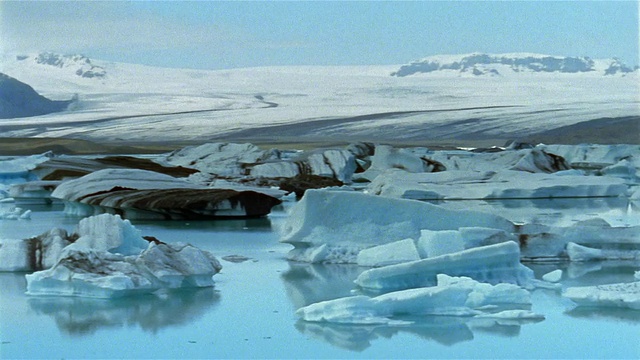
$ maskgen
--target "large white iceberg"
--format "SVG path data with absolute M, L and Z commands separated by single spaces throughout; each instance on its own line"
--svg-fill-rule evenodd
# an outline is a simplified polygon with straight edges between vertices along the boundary
M 295 247 L 289 254 L 290 259 L 299 261 L 314 262 L 356 263 L 357 254 L 362 250 L 371 247 L 409 238 L 418 239 L 423 229 L 436 230 L 451 230 L 463 227 L 481 227 L 498 229 L 508 232 L 514 232 L 515 228 L 514 224 L 499 216 L 479 212 L 447 210 L 439 206 L 417 201 L 387 198 L 354 192 L 319 190 L 308 190 L 303 197 L 291 210 L 290 214 L 282 228 L 280 242 L 291 243 Z
M 502 243 L 478 247 L 419 260 L 369 269 L 361 273 L 355 281 L 357 285 L 364 289 L 383 292 L 436 285 L 437 274 L 444 274 L 452 276 L 466 276 L 478 281 L 496 284 L 501 282 L 529 286 L 533 277 L 533 271 L 520 263 L 520 252 L 518 244 L 512 241 Z
M 185 287 L 204 287 L 213 286 L 212 276 L 221 270 L 221 266 L 217 259 L 210 253 L 182 243 L 166 243 L 142 238 L 138 230 L 133 227 L 128 220 L 123 220 L 117 215 L 104 214 L 83 219 L 78 226 L 76 241 L 64 248 L 53 266 L 49 269 L 26 275 L 27 283 L 27 293 L 31 295 L 52 295 L 109 298 L 141 293 L 152 293 L 161 289 L 171 289 Z
M 574 287 L 569 287 L 563 292 L 563 296 L 572 300 L 580 306 L 605 307 L 620 307 L 640 310 L 640 281 L 635 282 L 598 285 L 594 286 Z
M 528 291 L 514 284 L 500 284 L 494 285 L 478 282 L 466 277 L 452 277 L 440 274 L 437 278 L 437 285 L 387 293 L 373 298 L 361 295 L 315 303 L 299 309 L 296 313 L 304 321 L 361 324 L 387 324 L 392 325 L 407 324 L 407 322 L 393 319 L 394 316 L 406 315 L 491 316 L 506 318 L 542 318 L 526 309 L 531 305 L 530 295 Z

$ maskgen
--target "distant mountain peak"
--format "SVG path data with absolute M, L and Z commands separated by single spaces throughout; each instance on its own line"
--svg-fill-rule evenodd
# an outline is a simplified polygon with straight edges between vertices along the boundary
M 85 78 L 104 78 L 106 75 L 106 71 L 104 67 L 94 65 L 88 57 L 79 54 L 69 55 L 63 55 L 50 52 L 43 52 L 38 54 L 30 56 L 24 55 L 20 55 L 16 56 L 16 60 L 21 61 L 26 61 L 31 60 L 40 65 L 51 66 L 63 69 L 70 69 L 78 76 Z
M 390 75 L 400 77 L 423 73 L 433 73 L 443 71 L 456 72 L 462 74 L 469 74 L 477 76 L 488 75 L 492 76 L 503 75 L 507 72 L 516 73 L 524 72 L 529 73 L 572 73 L 572 74 L 593 72 L 605 75 L 625 74 L 635 71 L 616 58 L 611 59 L 595 60 L 588 57 L 567 57 L 528 53 L 496 54 L 472 53 L 473 54 L 431 56 L 402 66 Z

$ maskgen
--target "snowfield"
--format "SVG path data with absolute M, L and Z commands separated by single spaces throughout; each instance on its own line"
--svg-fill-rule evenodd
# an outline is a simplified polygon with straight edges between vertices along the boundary
M 600 126 L 598 118 L 623 118 L 635 125 L 639 114 L 639 71 L 621 72 L 605 75 L 606 69 L 596 63 L 592 71 L 572 72 L 552 71 L 514 71 L 500 63 L 481 64 L 484 69 L 500 69 L 498 76 L 476 75 L 469 71 L 445 69 L 401 77 L 390 75 L 402 66 L 288 67 L 254 68 L 210 71 L 159 68 L 91 60 L 90 65 L 82 58 L 68 56 L 42 63 L 37 55 L 5 58 L 0 71 L 30 85 L 41 94 L 53 100 L 67 100 L 77 93 L 79 99 L 69 111 L 36 117 L 4 120 L 0 131 L 4 137 L 68 137 L 106 141 L 139 142 L 185 141 L 200 142 L 213 139 L 375 140 L 386 139 L 409 141 L 432 139 L 510 139 L 532 137 L 536 134 L 551 135 L 555 131 L 569 141 L 574 130 Z M 516 61 L 521 57 L 536 65 L 532 54 L 507 54 L 498 59 Z M 102 76 L 83 77 L 92 67 Z M 461 56 L 444 58 L 454 64 L 466 58 Z M 549 60 L 540 54 L 541 63 Z

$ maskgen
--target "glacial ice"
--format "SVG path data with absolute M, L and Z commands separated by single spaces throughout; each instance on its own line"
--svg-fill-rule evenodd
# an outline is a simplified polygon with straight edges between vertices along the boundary
M 125 296 L 142 293 L 152 293 L 161 289 L 172 289 L 184 287 L 204 287 L 213 286 L 212 276 L 221 270 L 221 265 L 212 254 L 183 243 L 166 243 L 144 240 L 128 220 L 123 220 L 117 215 L 105 214 L 82 219 L 77 229 L 77 240 L 63 248 L 55 262 L 50 268 L 27 275 L 27 294 L 32 295 L 51 295 L 108 298 Z
M 212 218 L 226 216 L 240 217 L 263 216 L 269 213 L 272 207 L 281 201 L 271 196 L 253 191 L 237 191 L 229 189 L 216 189 L 198 185 L 166 175 L 150 171 L 134 169 L 103 169 L 74 180 L 66 181 L 56 188 L 51 196 L 65 201 L 65 212 L 85 216 L 108 212 L 122 214 L 128 218 L 147 219 L 175 219 Z
M 486 199 L 525 199 L 550 198 L 618 197 L 626 195 L 628 188 L 623 179 L 612 177 L 602 177 L 550 174 L 508 170 L 490 171 L 470 171 L 454 170 L 436 173 L 416 173 L 410 174 L 400 170 L 389 170 L 377 177 L 367 188 L 370 193 L 387 197 L 423 200 Z
M 299 309 L 296 313 L 303 321 L 360 324 L 407 325 L 407 321 L 393 319 L 399 315 L 436 315 L 459 316 L 488 316 L 504 318 L 541 318 L 526 309 L 531 305 L 530 295 L 528 291 L 516 285 L 503 283 L 495 285 L 481 283 L 466 277 L 455 277 L 439 274 L 435 286 L 391 292 L 371 298 L 367 296 L 360 295 L 315 303 Z
M 451 230 L 463 227 L 485 227 L 512 232 L 516 229 L 512 223 L 499 216 L 479 212 L 447 210 L 439 206 L 417 201 L 387 198 L 354 192 L 323 190 L 308 190 L 300 201 L 293 206 L 281 232 L 280 242 L 294 244 L 294 249 L 290 251 L 289 258 L 293 260 L 311 262 L 356 263 L 357 253 L 367 248 L 409 238 L 416 239 L 420 237 L 420 231 L 424 229 L 437 230 Z
M 28 239 L 4 239 L 0 238 L 0 272 L 11 272 L 34 271 L 45 269 L 53 266 L 64 248 L 71 243 L 65 230 L 55 228 L 45 233 Z
M 220 175 L 245 175 L 247 165 L 265 161 L 278 159 L 278 153 L 274 150 L 267 151 L 259 149 L 256 145 L 247 143 L 243 144 L 229 143 L 208 143 L 197 146 L 190 146 L 175 151 L 158 160 L 176 166 L 181 166 L 189 168 L 194 168 L 203 172 Z
M 570 287 L 565 290 L 562 295 L 572 300 L 579 306 L 604 307 L 620 307 L 640 310 L 640 281 L 634 282 L 598 285 L 594 286 L 574 287 Z
M 369 269 L 361 273 L 354 282 L 361 288 L 378 292 L 385 292 L 419 287 L 432 286 L 436 283 L 437 274 L 444 274 L 452 276 L 466 276 L 478 281 L 494 284 L 501 283 L 510 283 L 528 287 L 533 277 L 533 271 L 520 263 L 520 252 L 519 245 L 511 240 L 493 245 L 477 247 L 461 251 L 409 262 Z
M 250 171 L 250 176 L 275 178 L 282 177 L 293 177 L 297 175 L 314 175 L 332 178 L 339 180 L 345 183 L 350 183 L 356 168 L 355 156 L 349 150 L 328 149 L 330 150 L 315 151 L 308 153 L 304 153 L 289 160 L 285 159 L 277 161 L 271 161 L 251 166 Z

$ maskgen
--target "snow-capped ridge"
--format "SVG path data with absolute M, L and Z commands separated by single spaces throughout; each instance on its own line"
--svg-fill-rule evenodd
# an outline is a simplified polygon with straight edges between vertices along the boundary
M 15 60 L 22 61 L 32 61 L 37 64 L 56 67 L 63 69 L 69 69 L 73 71 L 75 75 L 85 78 L 104 78 L 106 75 L 106 70 L 104 67 L 93 64 L 90 58 L 80 54 L 65 55 L 48 52 L 41 52 L 41 53 L 30 55 L 17 55 Z
M 447 70 L 462 74 L 483 75 L 503 75 L 509 72 L 516 73 L 587 73 L 591 72 L 606 75 L 624 74 L 636 71 L 616 58 L 608 59 L 594 59 L 585 56 L 579 57 L 569 57 L 527 53 L 497 54 L 474 53 L 459 55 L 440 55 L 428 57 L 402 66 L 390 75 L 400 77 L 423 73 L 432 73 Z

